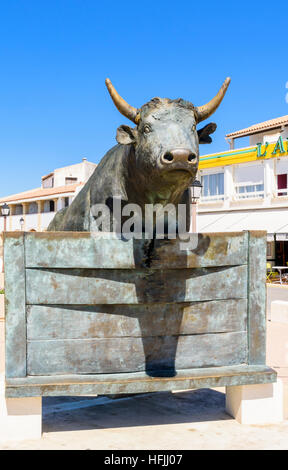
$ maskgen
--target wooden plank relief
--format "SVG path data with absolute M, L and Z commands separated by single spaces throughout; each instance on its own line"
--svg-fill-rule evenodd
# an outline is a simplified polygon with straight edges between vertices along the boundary
M 55 269 L 26 269 L 27 304 L 57 304 L 76 305 L 111 304 L 170 303 L 236 298 L 247 298 L 247 265 L 215 268 L 203 268 L 176 270 L 154 270 L 150 269 L 134 270 L 83 270 L 75 269 L 71 270 Z
M 146 241 L 124 241 L 113 238 L 99 239 L 88 233 L 8 233 L 5 240 L 6 301 L 6 380 L 24 380 L 29 386 L 23 396 L 29 396 L 39 389 L 42 393 L 55 394 L 58 389 L 31 385 L 27 376 L 39 376 L 39 381 L 55 376 L 70 376 L 70 383 L 60 390 L 62 394 L 91 392 L 124 393 L 131 389 L 122 383 L 108 384 L 77 383 L 77 377 L 96 377 L 98 373 L 104 377 L 128 377 L 128 381 L 137 373 L 150 378 L 145 386 L 133 381 L 131 390 L 160 390 L 164 382 L 152 382 L 161 369 L 166 377 L 192 370 L 200 371 L 195 382 L 199 386 L 209 386 L 215 378 L 205 378 L 205 371 L 220 368 L 224 377 L 227 369 L 246 364 L 262 367 L 265 362 L 265 262 L 266 238 L 264 232 L 200 234 L 196 249 L 180 250 L 179 240 L 156 240 L 153 245 Z M 251 375 L 239 374 L 238 378 L 233 376 L 233 385 L 266 381 L 263 371 L 257 375 L 251 370 Z M 268 381 L 274 381 L 276 375 L 269 371 Z M 21 391 L 15 392 L 12 384 L 12 396 L 22 396 Z
M 5 356 L 6 366 L 6 377 L 26 377 L 26 331 L 25 278 L 24 251 L 24 233 L 14 233 L 9 236 L 4 235 L 4 254 L 5 276 L 5 343 L 6 352 Z
M 247 232 L 233 233 L 218 233 L 190 234 L 196 236 L 197 240 L 195 249 L 183 250 L 180 245 L 180 241 L 176 240 L 156 241 L 154 254 L 152 251 L 151 267 L 158 268 L 168 268 L 172 266 L 175 268 L 191 268 L 227 266 L 247 264 L 248 238 Z
M 249 364 L 266 364 L 266 251 L 267 247 L 266 236 L 266 232 L 259 231 L 255 232 L 251 231 L 249 234 L 249 245 L 248 284 L 248 333 L 249 355 Z
M 248 236 L 246 232 L 230 233 L 198 234 L 194 249 L 183 249 L 180 239 L 172 240 L 157 240 L 153 242 L 149 240 L 133 240 L 125 241 L 117 239 L 114 234 L 99 234 L 64 232 L 49 233 L 45 232 L 39 233 L 27 233 L 25 242 L 26 262 L 26 267 L 63 268 L 112 269 L 130 269 L 139 268 L 170 269 L 172 265 L 174 269 L 201 267 L 223 266 L 247 263 Z
M 79 306 L 45 306 L 41 305 L 27 306 L 27 340 L 74 339 L 126 337 L 168 336 L 239 331 L 246 331 L 247 299 L 230 299 L 215 301 L 199 302 L 187 304 L 113 305 Z
M 181 369 L 197 367 L 211 367 L 240 364 L 247 362 L 247 332 L 232 332 L 230 333 L 219 333 L 203 335 L 192 335 L 161 337 L 163 336 L 142 338 L 138 337 L 106 338 L 74 340 L 56 340 L 28 341 L 27 348 L 27 366 L 29 375 L 86 374 L 131 372 L 140 371 L 153 371 L 157 376 L 157 370 L 175 371 L 175 369 Z

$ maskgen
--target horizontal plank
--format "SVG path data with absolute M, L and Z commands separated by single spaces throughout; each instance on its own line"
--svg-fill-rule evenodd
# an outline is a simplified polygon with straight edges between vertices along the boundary
M 233 332 L 229 333 L 220 333 L 212 334 L 157 337 L 135 338 L 104 338 L 80 340 L 57 340 L 27 341 L 27 365 L 28 375 L 86 374 L 131 372 L 138 371 L 152 371 L 182 369 L 197 367 L 212 367 L 247 363 L 247 332 Z
M 67 306 L 45 306 L 41 305 L 27 306 L 27 340 L 54 339 L 69 339 L 127 337 L 137 337 L 197 334 L 236 331 L 246 331 L 247 307 L 247 299 L 227 300 L 200 302 L 189 304 L 160 304 L 140 305 L 108 305 L 65 307 Z
M 247 265 L 218 268 L 203 268 L 176 270 L 158 270 L 146 269 L 133 271 L 129 270 L 89 270 L 75 269 L 71 270 L 55 269 L 26 269 L 26 304 L 54 304 L 71 305 L 120 304 L 165 303 L 185 302 L 247 297 Z
M 171 240 L 129 240 L 125 241 L 117 238 L 114 234 L 108 233 L 102 234 L 90 233 L 56 232 L 42 232 L 38 233 L 25 233 L 25 245 L 26 267 L 34 267 L 108 269 L 129 269 L 151 267 L 157 269 L 170 268 L 172 264 L 175 269 L 198 267 L 222 266 L 247 263 L 248 241 L 248 232 L 190 234 L 192 239 L 188 247 L 180 239 Z
M 178 370 L 173 377 L 167 376 L 152 377 L 143 372 L 139 372 L 127 374 L 82 375 L 48 376 L 30 376 L 23 378 L 6 379 L 6 397 L 51 396 L 63 396 L 68 395 L 77 396 L 126 393 L 137 393 L 204 388 L 241 385 L 267 383 L 272 383 L 277 381 L 277 373 L 272 369 L 266 366 L 241 365 L 239 366 L 216 367 L 210 368 Z

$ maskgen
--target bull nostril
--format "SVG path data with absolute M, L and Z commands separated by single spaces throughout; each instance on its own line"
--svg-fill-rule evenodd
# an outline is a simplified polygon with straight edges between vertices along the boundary
M 195 160 L 196 159 L 196 155 L 194 153 L 190 153 L 188 157 L 188 161 L 191 162 Z
M 174 158 L 172 154 L 173 153 L 168 152 L 164 154 L 163 159 L 167 161 L 168 162 L 172 162 Z

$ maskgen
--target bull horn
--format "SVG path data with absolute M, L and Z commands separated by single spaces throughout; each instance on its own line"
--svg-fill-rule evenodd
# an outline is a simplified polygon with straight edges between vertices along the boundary
M 206 104 L 202 106 L 198 107 L 195 108 L 196 114 L 196 118 L 198 123 L 206 119 L 214 113 L 220 104 L 225 95 L 226 92 L 230 83 L 231 79 L 230 77 L 227 77 L 217 94 L 213 99 Z
M 106 78 L 105 83 L 109 92 L 110 95 L 116 107 L 122 115 L 123 115 L 133 122 L 137 124 L 138 124 L 140 117 L 139 113 L 137 109 L 129 105 L 118 93 L 112 84 L 110 80 L 111 79 Z

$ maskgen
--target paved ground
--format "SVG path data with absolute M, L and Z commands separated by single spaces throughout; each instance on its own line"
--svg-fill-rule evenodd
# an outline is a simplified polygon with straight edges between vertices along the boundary
M 18 442 L 0 445 L 0 449 L 92 449 L 117 450 L 124 449 L 134 450 L 175 449 L 179 450 L 194 449 L 288 449 L 288 420 L 278 425 L 254 426 L 240 425 L 225 413 L 225 395 L 217 390 L 202 389 L 200 390 L 171 393 L 167 392 L 131 397 L 125 399 L 109 400 L 101 398 L 47 398 L 43 400 L 43 436 L 41 440 Z

